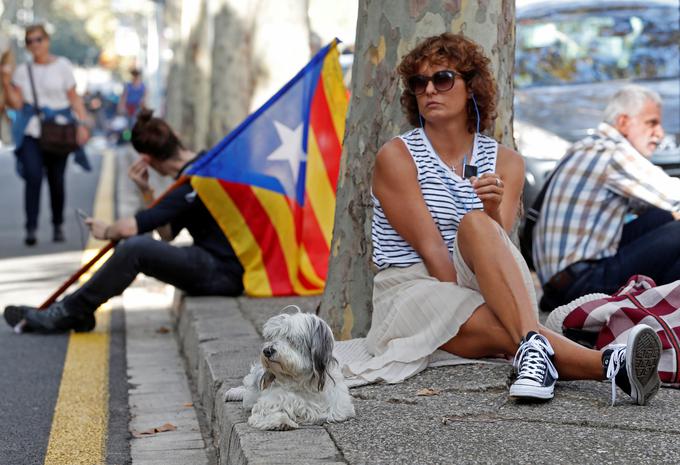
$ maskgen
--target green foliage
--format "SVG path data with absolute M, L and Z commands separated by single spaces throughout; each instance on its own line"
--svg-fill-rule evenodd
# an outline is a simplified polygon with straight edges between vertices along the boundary
M 97 62 L 100 51 L 99 47 L 93 37 L 86 31 L 84 22 L 69 11 L 53 11 L 50 17 L 50 23 L 54 26 L 54 30 L 51 36 L 51 44 L 50 49 L 52 53 L 66 57 L 75 64 L 84 65 L 91 65 Z

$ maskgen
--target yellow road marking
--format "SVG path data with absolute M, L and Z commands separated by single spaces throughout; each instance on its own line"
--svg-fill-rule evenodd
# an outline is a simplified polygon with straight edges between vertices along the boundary
M 55 408 L 51 431 L 45 461 L 45 465 L 78 464 L 89 465 L 105 463 L 108 420 L 109 333 L 110 315 L 109 309 L 105 303 L 97 312 L 97 327 L 92 333 L 71 333 L 69 340 L 58 398 Z M 101 173 L 94 204 L 93 217 L 111 222 L 114 218 L 113 201 L 114 197 L 115 153 L 107 151 L 103 156 Z M 90 239 L 87 248 L 83 253 L 82 264 L 89 260 L 104 243 Z M 90 277 L 86 273 L 81 281 Z M 97 263 L 103 263 L 104 258 Z

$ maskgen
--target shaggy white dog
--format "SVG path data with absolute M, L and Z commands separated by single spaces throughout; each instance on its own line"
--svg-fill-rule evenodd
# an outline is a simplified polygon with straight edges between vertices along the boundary
M 354 416 L 355 412 L 349 392 L 333 354 L 334 339 L 329 326 L 320 318 L 312 314 L 299 312 L 294 314 L 281 314 L 268 319 L 263 328 L 264 341 L 259 363 L 255 363 L 243 381 L 245 389 L 243 400 L 244 407 L 252 411 L 247 423 L 253 427 L 265 430 L 284 430 L 293 429 L 303 424 L 319 424 L 325 422 L 340 422 Z

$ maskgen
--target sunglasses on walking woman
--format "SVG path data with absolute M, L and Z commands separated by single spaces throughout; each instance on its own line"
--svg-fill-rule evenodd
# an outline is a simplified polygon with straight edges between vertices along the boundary
M 414 75 L 408 78 L 407 83 L 408 88 L 413 94 L 418 95 L 423 94 L 425 91 L 429 82 L 432 81 L 435 89 L 439 92 L 444 92 L 449 90 L 455 85 L 455 76 L 457 75 L 463 77 L 460 74 L 450 70 L 443 70 L 434 73 L 432 76 Z
M 39 37 L 27 38 L 25 41 L 26 45 L 29 46 L 33 44 L 34 43 L 41 43 L 44 39 L 45 41 L 45 36 L 37 36 Z

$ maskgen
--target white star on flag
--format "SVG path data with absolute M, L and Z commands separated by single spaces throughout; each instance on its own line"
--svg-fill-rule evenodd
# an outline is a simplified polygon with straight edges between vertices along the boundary
M 278 121 L 273 121 L 276 130 L 281 141 L 281 145 L 267 157 L 267 161 L 286 161 L 290 164 L 293 180 L 293 185 L 297 187 L 297 181 L 300 169 L 300 164 L 306 160 L 306 155 L 302 149 L 303 124 L 301 124 L 293 130 Z

